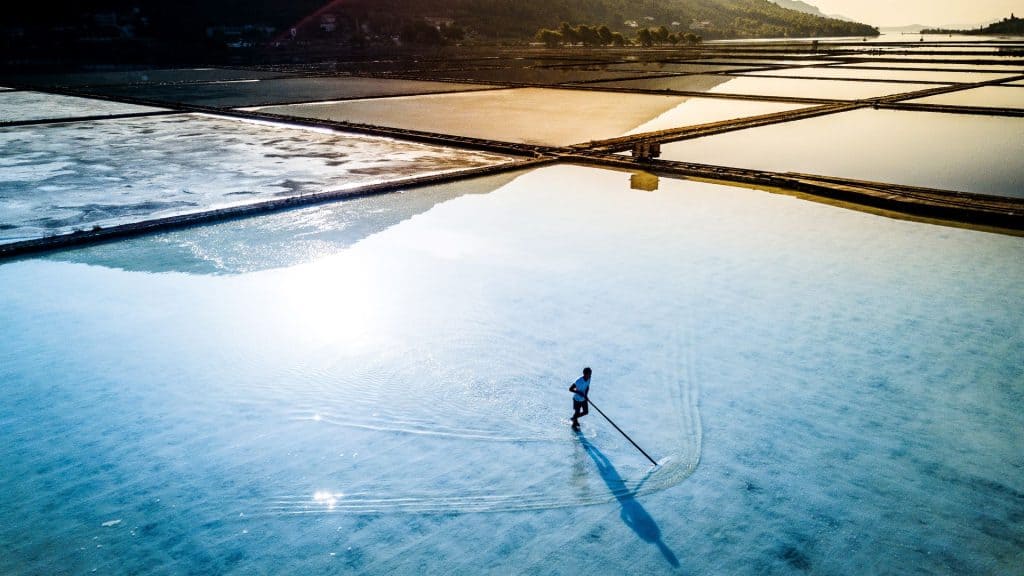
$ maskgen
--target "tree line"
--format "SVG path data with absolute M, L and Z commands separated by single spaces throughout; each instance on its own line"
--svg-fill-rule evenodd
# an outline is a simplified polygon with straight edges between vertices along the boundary
M 633 41 L 620 32 L 611 30 L 607 24 L 595 25 L 580 24 L 572 27 L 568 22 L 562 22 L 558 29 L 540 28 L 535 35 L 535 39 L 543 43 L 548 47 L 555 47 L 563 45 L 606 46 L 614 46 L 619 47 L 632 44 L 636 44 L 647 47 L 657 44 L 696 44 L 702 41 L 702 37 L 691 32 L 681 33 L 670 32 L 665 26 L 639 28 Z

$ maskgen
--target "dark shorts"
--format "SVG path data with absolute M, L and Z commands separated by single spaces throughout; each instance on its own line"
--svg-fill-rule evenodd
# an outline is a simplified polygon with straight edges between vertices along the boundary
M 587 400 L 579 401 L 573 400 L 573 406 L 574 414 L 578 416 L 587 415 L 589 412 L 589 404 Z

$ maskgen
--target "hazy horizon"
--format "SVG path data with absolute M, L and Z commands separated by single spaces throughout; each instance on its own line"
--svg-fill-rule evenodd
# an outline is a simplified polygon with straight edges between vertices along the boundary
M 899 26 L 917 24 L 937 26 L 952 24 L 975 25 L 997 21 L 1010 15 L 1024 13 L 1024 3 L 1020 0 L 976 0 L 968 4 L 960 0 L 906 0 L 896 4 L 888 0 L 806 0 L 828 14 L 837 14 L 876 26 Z

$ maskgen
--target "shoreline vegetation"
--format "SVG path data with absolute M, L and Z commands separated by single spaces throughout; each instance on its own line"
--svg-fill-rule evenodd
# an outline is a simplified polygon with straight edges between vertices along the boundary
M 969 35 L 1024 35 L 1024 19 L 1016 17 L 1012 12 L 1009 17 L 997 22 L 976 29 L 964 30 L 936 28 L 930 29 L 924 29 L 919 33 L 924 34 L 946 34 Z

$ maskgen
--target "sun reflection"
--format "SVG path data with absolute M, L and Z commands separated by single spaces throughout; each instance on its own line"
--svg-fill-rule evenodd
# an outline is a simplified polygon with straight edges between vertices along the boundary
M 370 334 L 376 332 L 382 323 L 379 293 L 376 289 L 379 271 L 356 252 L 348 252 L 336 256 L 324 258 L 310 264 L 293 267 L 286 272 L 280 287 L 280 298 L 272 312 L 293 337 L 292 342 L 310 344 L 355 345 L 368 342 Z
M 313 498 L 314 502 L 324 505 L 330 510 L 332 510 L 340 499 L 344 497 L 344 493 L 334 493 L 327 491 L 318 491 L 314 493 Z

